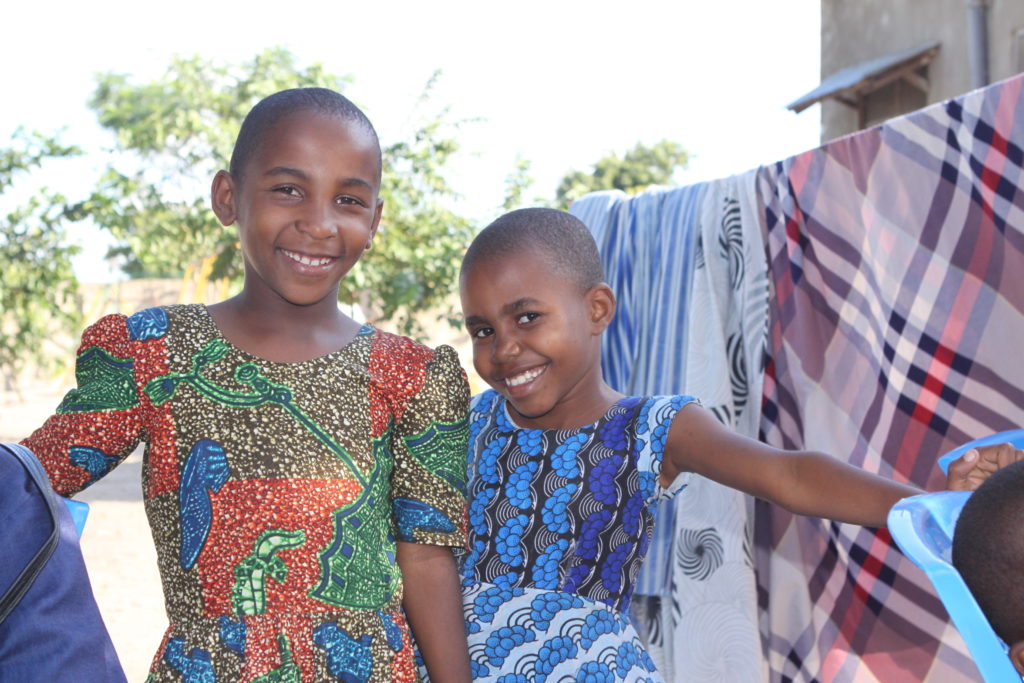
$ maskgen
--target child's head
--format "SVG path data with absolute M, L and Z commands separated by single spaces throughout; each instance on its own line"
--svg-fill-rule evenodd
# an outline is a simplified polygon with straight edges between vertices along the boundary
M 273 298 L 299 307 L 322 302 L 335 309 L 339 282 L 370 245 L 378 227 L 382 206 L 379 191 L 381 176 L 381 152 L 377 135 L 366 116 L 341 94 L 321 88 L 306 88 L 281 91 L 259 102 L 244 119 L 231 159 L 230 170 L 217 173 L 212 186 L 213 209 L 224 226 L 237 222 L 245 265 L 245 300 L 269 301 Z
M 499 260 L 518 255 L 531 248 L 539 251 L 547 262 L 565 278 L 574 281 L 582 293 L 604 280 L 603 268 L 595 241 L 586 226 L 578 219 L 567 212 L 544 208 L 526 208 L 506 213 L 494 221 L 477 235 L 467 250 L 460 269 L 463 275 L 479 261 L 494 259 Z
M 268 138 L 268 132 L 283 119 L 301 112 L 311 112 L 349 122 L 363 130 L 372 140 L 376 148 L 378 163 L 377 182 L 380 182 L 381 155 L 378 137 L 374 127 L 366 116 L 355 104 L 338 92 L 324 88 L 310 87 L 284 90 L 273 94 L 258 102 L 247 114 L 239 130 L 230 160 L 229 170 L 232 176 L 239 180 L 243 177 L 248 161 L 257 150 L 262 142 Z
M 556 210 L 536 208 L 514 211 L 498 218 L 475 238 L 464 257 L 459 284 L 466 324 L 473 341 L 474 365 L 480 377 L 508 399 L 523 426 L 545 427 L 572 424 L 594 401 L 601 401 L 600 335 L 614 315 L 615 298 L 603 280 L 603 270 L 595 242 L 586 227 L 572 215 Z
M 964 505 L 954 530 L 952 561 L 996 632 L 1011 648 L 1010 656 L 1019 672 L 1024 673 L 1024 532 L 1024 460 L 1009 465 L 993 473 L 971 496 Z

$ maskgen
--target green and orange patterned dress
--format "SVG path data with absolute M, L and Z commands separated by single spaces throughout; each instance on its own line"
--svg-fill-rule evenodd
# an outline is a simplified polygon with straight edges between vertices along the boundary
M 462 548 L 464 544 L 468 386 L 455 352 L 447 346 L 432 350 L 413 341 L 366 327 L 343 349 L 307 362 L 277 363 L 257 358 L 233 346 L 222 336 L 204 305 L 150 308 L 130 316 L 109 315 L 87 329 L 77 355 L 77 383 L 44 426 L 23 442 L 39 456 L 59 493 L 72 495 L 108 472 L 145 441 L 143 476 L 145 506 L 156 546 L 170 624 L 152 665 L 151 681 L 415 681 L 413 646 L 401 606 L 402 582 L 395 555 L 397 540 Z

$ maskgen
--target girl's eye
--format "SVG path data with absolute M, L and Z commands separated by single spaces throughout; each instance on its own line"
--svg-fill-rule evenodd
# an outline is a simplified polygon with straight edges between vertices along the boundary
M 336 197 L 335 202 L 338 204 L 352 204 L 361 206 L 365 205 L 363 201 L 355 197 L 347 195 L 343 195 Z
M 531 322 L 536 319 L 541 315 L 535 312 L 529 312 L 521 314 L 517 317 L 517 324 L 525 324 Z
M 479 339 L 485 338 L 493 333 L 493 329 L 488 327 L 481 327 L 471 332 L 471 336 L 474 338 Z
M 293 186 L 285 185 L 287 186 L 282 186 L 276 187 L 272 190 L 275 192 L 281 193 L 288 196 L 296 196 L 298 193 L 298 189 Z

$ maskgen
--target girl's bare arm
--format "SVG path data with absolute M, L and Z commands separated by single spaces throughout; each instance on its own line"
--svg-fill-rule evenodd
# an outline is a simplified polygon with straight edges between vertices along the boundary
M 461 591 L 454 557 L 450 548 L 416 543 L 397 542 L 397 560 L 403 575 L 404 593 L 403 604 L 409 624 L 432 681 L 439 683 L 466 682 L 471 680 Z
M 737 434 L 723 425 L 710 412 L 692 403 L 683 408 L 674 420 L 668 436 L 661 477 L 663 485 L 670 484 L 678 473 L 686 471 L 694 472 L 725 485 L 777 504 L 795 513 L 870 526 L 884 526 L 889 509 L 901 498 L 922 493 L 918 488 L 873 474 L 823 453 L 812 451 L 784 451 Z M 991 472 L 1010 458 L 997 448 L 971 452 L 951 465 L 947 488 L 966 490 L 975 488 L 980 482 L 984 464 Z

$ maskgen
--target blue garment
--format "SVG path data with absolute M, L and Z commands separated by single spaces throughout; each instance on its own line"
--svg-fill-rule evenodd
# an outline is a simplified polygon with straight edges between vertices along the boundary
M 118 683 L 126 680 L 94 599 L 78 541 L 78 531 L 67 507 L 56 499 L 40 466 L 38 478 L 48 488 L 44 491 L 11 449 L 22 447 L 0 443 L 0 539 L 4 552 L 0 565 L 0 594 L 6 592 L 53 531 L 52 511 L 56 513 L 58 539 L 54 550 L 12 610 L 0 623 L 0 683 L 22 683 L 30 681 L 89 683 Z M 33 457 L 23 448 L 23 457 Z
M 686 477 L 680 477 L 667 492 L 657 483 L 665 442 L 673 417 L 692 397 L 624 397 L 594 424 L 568 430 L 521 429 L 513 423 L 502 396 L 489 390 L 472 400 L 470 418 L 469 548 L 462 565 L 463 594 L 474 679 L 480 681 L 556 681 L 568 676 L 573 680 L 661 681 L 627 614 L 636 576 L 651 539 L 654 503 L 675 493 L 685 485 Z

